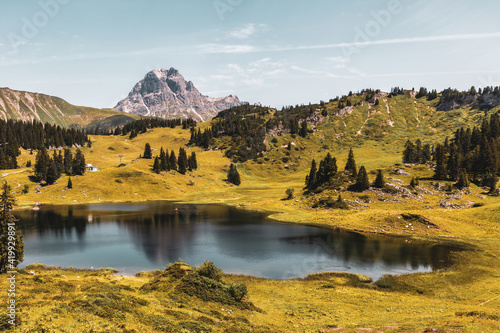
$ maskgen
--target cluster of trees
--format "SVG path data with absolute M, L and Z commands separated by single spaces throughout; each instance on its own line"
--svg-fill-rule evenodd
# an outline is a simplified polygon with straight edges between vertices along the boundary
M 165 150 L 161 147 L 159 156 L 155 156 L 153 166 L 152 168 L 154 172 L 158 174 L 162 171 L 170 171 L 172 170 L 177 171 L 182 174 L 185 174 L 187 170 L 191 171 L 196 170 L 198 166 L 195 152 L 192 152 L 190 156 L 188 157 L 185 149 L 182 146 L 179 150 L 178 157 L 176 157 L 175 153 L 172 149 L 169 156 L 168 150 L 169 149 Z M 152 159 L 152 154 L 150 144 L 146 142 L 143 158 Z
M 226 110 L 215 118 L 211 127 L 204 130 L 205 131 L 191 129 L 191 136 L 189 144 L 207 148 L 215 144 L 213 139 L 227 136 L 231 137 L 230 147 L 226 151 L 226 156 L 234 160 L 243 162 L 256 157 L 266 150 L 266 146 L 264 142 L 266 133 L 265 124 L 265 119 L 258 114 L 269 111 L 265 108 L 246 104 L 241 106 L 236 107 Z
M 60 178 L 63 173 L 69 176 L 74 175 L 84 175 L 86 168 L 85 157 L 81 150 L 77 149 L 74 157 L 70 149 L 66 148 L 63 155 L 62 150 L 59 150 L 59 154 L 55 149 L 51 158 L 46 148 L 41 148 L 36 155 L 36 161 L 34 167 L 34 179 L 38 182 L 45 182 L 50 185 Z
M 65 129 L 56 125 L 44 124 L 36 121 L 32 122 L 26 122 L 11 120 L 0 120 L 0 169 L 14 169 L 18 167 L 17 158 L 20 154 L 20 148 L 35 150 L 52 147 L 61 147 L 82 146 L 86 143 L 90 142 L 85 132 L 81 130 L 73 129 Z
M 343 181 L 343 177 L 336 177 L 338 173 L 336 158 L 331 156 L 329 152 L 324 159 L 320 161 L 319 169 L 315 160 L 312 161 L 310 171 L 305 180 L 305 189 L 308 191 L 315 191 L 323 189 L 327 187 L 337 186 Z M 344 174 L 357 181 L 348 189 L 355 191 L 363 191 L 370 188 L 371 184 L 368 178 L 367 172 L 364 166 L 361 166 L 357 171 L 353 150 L 350 149 L 344 170 Z M 385 187 L 385 180 L 382 170 L 378 170 L 377 176 L 373 184 L 374 187 L 381 188 Z
M 322 116 L 327 116 L 327 110 L 324 102 L 318 104 L 314 104 L 290 106 L 284 107 L 279 111 L 275 112 L 273 116 L 269 118 L 266 124 L 266 128 L 271 129 L 281 125 L 285 129 L 289 129 L 291 134 L 297 134 L 303 137 L 306 137 L 308 133 L 307 124 L 307 119 L 311 117 L 319 110 Z
M 430 92 L 424 87 L 420 87 L 419 91 L 416 96 L 416 98 L 420 98 L 427 97 L 427 100 L 433 100 L 437 98 L 438 97 L 438 93 L 436 89 L 431 90 Z
M 317 170 L 316 160 L 315 162 L 314 158 L 311 164 L 311 168 L 309 173 L 306 177 L 305 184 L 307 190 L 311 191 L 315 190 L 321 186 L 328 185 L 333 179 L 336 175 L 338 170 L 335 156 L 333 158 L 330 153 L 327 153 L 326 157 L 320 161 L 319 167 Z
M 403 161 L 413 163 L 425 163 L 429 160 L 429 154 L 432 154 L 432 158 L 435 162 L 434 180 L 448 180 L 457 181 L 456 187 L 467 187 L 469 183 L 469 179 L 484 186 L 489 186 L 491 191 L 495 191 L 500 169 L 500 117 L 497 112 L 488 118 L 484 118 L 482 124 L 481 128 L 476 127 L 472 128 L 461 128 L 456 131 L 452 140 L 445 139 L 444 143 L 439 143 L 435 145 L 433 152 L 429 153 L 430 148 L 417 150 L 419 139 L 416 144 L 407 141 L 403 155 Z M 418 151 L 425 151 L 424 158 L 419 157 Z M 409 158 L 409 156 L 418 156 L 414 158 Z
M 403 163 L 424 164 L 428 163 L 432 158 L 432 147 L 428 144 L 422 145 L 421 139 L 417 139 L 414 144 L 410 139 L 405 144 L 405 148 L 403 151 Z

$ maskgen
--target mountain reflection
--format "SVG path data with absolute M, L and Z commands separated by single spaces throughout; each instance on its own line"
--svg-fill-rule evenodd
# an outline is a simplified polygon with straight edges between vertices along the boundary
M 350 270 L 377 277 L 385 273 L 423 271 L 445 268 L 450 265 L 450 253 L 453 249 L 445 246 L 374 235 L 367 236 L 357 233 L 300 225 L 274 223 L 266 220 L 265 215 L 238 210 L 227 206 L 207 205 L 186 205 L 174 203 L 150 203 L 146 204 L 118 204 L 63 206 L 46 206 L 37 211 L 21 211 L 15 212 L 25 236 L 27 261 L 34 260 L 48 264 L 83 267 L 87 265 L 119 268 L 131 271 L 160 268 L 181 258 L 192 264 L 198 264 L 206 260 L 212 260 L 222 268 L 230 271 L 260 274 L 265 277 L 278 278 L 283 277 L 283 272 L 313 259 L 314 266 L 306 272 L 297 272 L 295 276 L 311 273 L 315 270 Z

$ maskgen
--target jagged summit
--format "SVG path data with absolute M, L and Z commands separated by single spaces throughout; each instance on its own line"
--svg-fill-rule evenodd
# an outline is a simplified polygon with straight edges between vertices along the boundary
M 205 96 L 199 92 L 191 81 L 186 81 L 176 68 L 171 68 L 167 70 L 162 68 L 152 70 L 145 75 L 144 79 L 137 83 L 127 97 L 119 102 L 113 109 L 144 116 L 153 116 L 165 118 L 192 118 L 197 121 L 207 121 L 214 117 L 217 113 L 230 107 L 237 106 L 241 104 L 237 96 L 230 95 L 226 97 L 216 98 Z

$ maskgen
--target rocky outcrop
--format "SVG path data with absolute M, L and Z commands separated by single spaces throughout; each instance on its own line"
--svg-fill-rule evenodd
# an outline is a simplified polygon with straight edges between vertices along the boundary
M 226 97 L 216 98 L 205 96 L 199 92 L 191 81 L 186 82 L 183 76 L 174 67 L 168 70 L 164 69 L 156 69 L 149 72 L 145 75 L 144 79 L 137 83 L 127 97 L 119 102 L 114 108 L 115 110 L 122 111 L 143 116 L 152 116 L 164 118 L 191 118 L 197 121 L 206 121 L 212 119 L 219 112 L 234 106 L 237 106 L 241 104 L 237 96 L 230 95 Z

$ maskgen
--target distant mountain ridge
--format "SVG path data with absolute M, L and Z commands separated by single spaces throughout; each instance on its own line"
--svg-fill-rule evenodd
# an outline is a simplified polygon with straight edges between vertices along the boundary
M 58 125 L 65 128 L 72 127 L 79 127 L 84 128 L 93 123 L 99 122 L 109 117 L 118 116 L 122 115 L 122 122 L 125 123 L 139 117 L 125 114 L 114 110 L 106 110 L 73 105 L 60 98 L 44 94 L 15 90 L 8 88 L 0 88 L 0 119 L 6 120 L 10 119 L 30 122 L 35 120 L 44 123 L 49 123 Z
M 217 98 L 205 96 L 199 92 L 191 81 L 186 81 L 176 68 L 170 68 L 169 70 L 163 69 L 155 69 L 147 73 L 143 79 L 137 83 L 127 97 L 120 102 L 112 109 L 143 116 L 151 116 L 165 118 L 191 118 L 197 121 L 206 121 L 211 119 L 216 116 L 218 112 L 242 104 L 237 96 L 230 95 L 225 97 Z

